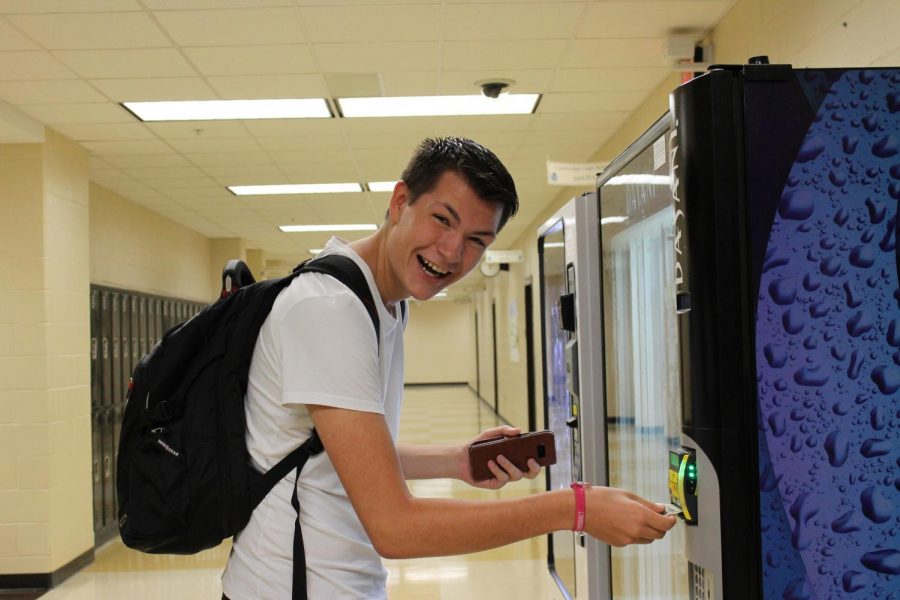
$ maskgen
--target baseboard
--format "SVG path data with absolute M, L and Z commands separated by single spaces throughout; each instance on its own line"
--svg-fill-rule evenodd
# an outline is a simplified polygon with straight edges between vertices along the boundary
M 454 381 L 456 382 L 437 382 L 415 383 L 404 383 L 404 387 L 428 387 L 451 386 L 468 386 L 468 382 Z
M 92 563 L 94 559 L 94 548 L 91 548 L 52 573 L 20 574 L 0 574 L 0 590 L 32 590 L 49 589 L 58 585 L 78 571 Z

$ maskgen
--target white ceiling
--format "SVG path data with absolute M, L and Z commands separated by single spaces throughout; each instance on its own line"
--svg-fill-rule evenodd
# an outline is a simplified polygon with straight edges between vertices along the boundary
M 392 180 L 398 178 L 414 146 L 425 136 L 458 135 L 470 137 L 493 149 L 513 173 L 520 194 L 521 214 L 508 225 L 495 246 L 510 245 L 555 198 L 559 189 L 546 185 L 546 161 L 588 162 L 627 116 L 673 70 L 664 50 L 667 35 L 690 32 L 700 37 L 721 19 L 734 0 L 573 1 L 357 0 L 0 0 L 0 101 L 0 142 L 16 142 L 15 132 L 34 131 L 21 123 L 21 113 L 80 143 L 89 152 L 92 181 L 204 235 L 242 238 L 274 259 L 296 262 L 328 237 L 322 234 L 284 234 L 276 226 L 290 223 L 381 222 L 388 193 L 331 194 L 314 196 L 234 197 L 225 185 Z M 479 93 L 475 81 L 494 78 L 515 79 L 512 91 L 544 94 L 536 113 L 529 116 L 241 121 L 143 124 L 118 105 L 122 101 L 453 94 Z

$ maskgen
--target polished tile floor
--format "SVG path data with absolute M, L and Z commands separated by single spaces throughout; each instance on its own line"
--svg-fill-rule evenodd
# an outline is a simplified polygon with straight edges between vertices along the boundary
M 389 572 L 388 593 L 391 600 L 427 599 L 431 600 L 511 597 L 517 600 L 544 600 L 550 597 L 550 585 L 545 563 L 546 545 L 544 537 L 468 556 L 385 561 Z M 43 600 L 189 600 L 218 599 L 221 595 L 220 577 L 230 549 L 229 543 L 194 556 L 170 556 L 146 555 L 127 549 L 116 539 L 98 550 L 93 564 L 39 598 Z M 402 441 L 410 443 L 455 443 L 472 437 L 482 430 L 498 423 L 494 413 L 465 386 L 412 387 L 407 390 L 400 436 Z M 411 490 L 418 496 L 466 498 L 511 497 L 543 490 L 543 478 L 530 482 L 520 482 L 497 492 L 478 490 L 456 481 L 434 480 L 410 483 Z

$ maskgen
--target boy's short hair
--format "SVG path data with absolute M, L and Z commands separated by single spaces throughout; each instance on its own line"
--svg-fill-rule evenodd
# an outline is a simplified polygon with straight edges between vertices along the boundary
M 502 212 L 498 232 L 518 210 L 518 198 L 513 178 L 497 156 L 487 148 L 467 138 L 455 137 L 429 138 L 422 141 L 402 174 L 402 178 L 410 192 L 410 203 L 434 188 L 444 172 L 452 171 L 461 176 L 481 200 L 502 204 Z

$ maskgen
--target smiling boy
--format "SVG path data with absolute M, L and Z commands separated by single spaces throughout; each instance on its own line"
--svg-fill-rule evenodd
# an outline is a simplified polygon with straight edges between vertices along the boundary
M 302 535 L 305 544 L 307 592 L 311 599 L 385 598 L 386 573 L 380 559 L 458 554 L 478 551 L 573 527 L 573 516 L 579 514 L 585 531 L 612 544 L 648 543 L 663 536 L 676 520 L 659 514 L 664 508 L 621 490 L 596 487 L 581 490 L 585 500 L 576 504 L 576 490 L 558 490 L 512 500 L 467 501 L 413 497 L 405 482 L 412 479 L 455 478 L 476 486 L 496 489 L 511 481 L 538 476 L 540 469 L 533 460 L 525 473 L 501 456 L 487 464 L 495 478 L 475 483 L 467 462 L 467 443 L 442 447 L 403 445 L 396 442 L 403 387 L 403 331 L 406 313 L 400 306 L 410 297 L 425 301 L 470 272 L 519 205 L 512 177 L 493 152 L 463 137 L 424 140 L 393 190 L 385 221 L 374 234 L 349 244 L 332 238 L 325 252 L 347 255 L 362 269 L 372 291 L 381 324 L 378 336 L 363 305 L 349 289 L 326 275 L 311 273 L 298 277 L 279 296 L 259 336 L 251 365 L 246 405 L 248 450 L 255 467 L 264 472 L 308 437 L 315 426 L 326 450 L 309 460 L 296 482 L 292 475 L 282 480 L 255 510 L 247 527 L 237 536 L 223 579 L 224 596 L 230 600 L 291 599 L 295 511 L 289 501 L 296 484 Z M 484 431 L 477 439 L 521 433 L 515 428 L 504 426 Z

